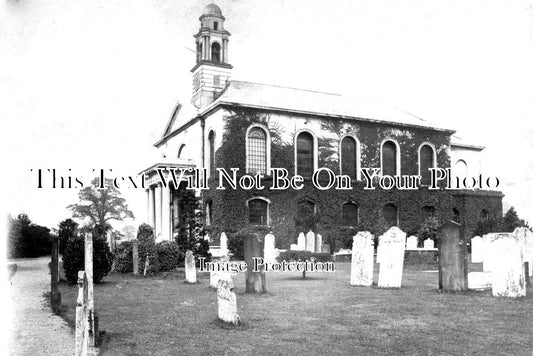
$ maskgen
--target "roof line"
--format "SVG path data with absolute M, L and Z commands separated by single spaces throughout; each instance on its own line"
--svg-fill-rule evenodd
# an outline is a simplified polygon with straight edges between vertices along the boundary
M 335 96 L 339 96 L 340 98 L 341 94 L 339 93 L 333 93 L 307 89 L 292 87 L 270 84 L 255 82 L 239 80 L 233 80 L 230 82 L 239 82 L 252 84 L 256 84 L 266 86 L 281 88 L 296 90 L 309 92 L 323 94 Z

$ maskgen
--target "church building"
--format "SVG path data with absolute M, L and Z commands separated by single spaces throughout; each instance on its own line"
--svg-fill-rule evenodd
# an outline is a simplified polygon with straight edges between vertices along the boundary
M 474 189 L 429 189 L 431 168 L 451 168 L 455 177 L 477 177 L 481 172 L 480 153 L 484 148 L 459 141 L 453 129 L 433 124 L 407 113 L 350 101 L 337 94 L 243 81 L 232 80 L 229 47 L 230 32 L 226 29 L 225 19 L 219 6 L 210 3 L 200 16 L 200 28 L 195 35 L 196 63 L 192 63 L 192 98 L 178 101 L 161 137 L 154 145 L 160 152 L 161 161 L 153 162 L 143 171 L 148 178 L 147 201 L 147 223 L 154 227 L 157 240 L 173 240 L 176 236 L 180 220 L 180 205 L 185 189 L 183 184 L 178 187 L 162 185 L 157 169 L 197 168 L 207 170 L 207 189 L 197 191 L 204 214 L 204 223 L 215 245 L 222 231 L 230 238 L 244 232 L 272 232 L 276 237 L 276 248 L 287 248 L 296 241 L 299 233 L 311 230 L 320 233 L 333 249 L 340 249 L 358 230 L 367 230 L 379 235 L 391 226 L 398 226 L 409 234 L 415 234 L 427 217 L 434 217 L 442 222 L 452 219 L 462 224 L 469 239 L 479 221 L 502 216 L 502 192 Z M 382 176 L 421 175 L 420 186 L 416 189 L 368 189 L 361 168 L 379 168 Z M 262 173 L 265 189 L 216 189 L 219 184 L 217 167 L 231 173 L 231 168 L 238 168 L 237 175 Z M 327 168 L 336 175 L 349 175 L 351 189 L 318 189 L 310 179 L 319 168 Z M 271 168 L 285 168 L 290 176 L 301 175 L 305 181 L 302 189 L 271 190 L 272 181 Z M 319 180 L 327 179 L 327 174 L 322 172 Z

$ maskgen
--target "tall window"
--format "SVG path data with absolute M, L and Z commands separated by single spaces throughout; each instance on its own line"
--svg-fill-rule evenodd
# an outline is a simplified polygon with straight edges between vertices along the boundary
M 354 226 L 358 224 L 358 205 L 352 202 L 347 202 L 349 203 L 344 203 L 342 206 L 342 222 L 344 226 Z
M 259 225 L 268 225 L 268 202 L 262 199 L 253 199 L 248 201 L 249 223 Z
M 468 171 L 467 162 L 461 159 L 457 161 L 454 166 L 453 172 L 455 176 L 461 178 L 465 178 L 467 175 Z
M 483 209 L 480 214 L 480 217 L 482 221 L 487 221 L 489 218 L 489 212 L 485 209 Z
M 297 140 L 297 158 L 296 162 L 297 166 L 297 174 L 303 176 L 312 176 L 314 169 L 314 149 L 313 136 L 307 132 L 303 132 L 298 135 Z
M 307 200 L 300 200 L 297 204 L 296 216 L 295 221 L 296 226 L 303 231 L 307 231 L 314 228 L 316 224 L 315 211 L 315 203 L 311 201 Z
M 383 216 L 387 227 L 397 226 L 398 224 L 398 209 L 396 205 L 391 203 L 387 203 L 383 208 Z
M 267 174 L 267 136 L 265 132 L 262 128 L 254 127 L 249 130 L 247 140 L 247 173 L 258 173 Z
M 211 47 L 212 50 L 211 55 L 211 60 L 215 62 L 220 62 L 220 45 L 216 42 L 214 42 Z
M 397 173 L 397 148 L 395 143 L 391 141 L 386 141 L 382 147 L 382 175 L 386 175 L 395 176 Z
M 185 149 L 186 145 L 184 144 L 182 144 L 179 149 L 178 152 L 178 158 L 184 158 L 185 154 Z
M 215 172 L 215 150 L 214 145 L 215 147 L 214 139 L 215 141 L 215 135 L 213 131 L 210 131 L 208 138 L 209 144 L 209 172 L 210 176 L 214 176 Z
M 433 206 L 423 206 L 421 209 L 421 215 L 422 221 L 425 221 L 427 218 L 436 216 L 435 215 L 435 207 Z
M 460 223 L 461 218 L 459 209 L 455 208 L 454 207 L 452 211 L 453 213 L 453 221 Z
M 435 167 L 434 156 L 434 151 L 432 147 L 428 145 L 424 145 L 420 147 L 419 155 L 421 182 L 421 184 L 425 185 L 429 185 L 431 181 L 431 175 L 429 169 Z
M 348 175 L 353 178 L 357 178 L 357 143 L 355 139 L 351 137 L 347 136 L 342 140 L 341 145 L 341 171 L 343 175 Z

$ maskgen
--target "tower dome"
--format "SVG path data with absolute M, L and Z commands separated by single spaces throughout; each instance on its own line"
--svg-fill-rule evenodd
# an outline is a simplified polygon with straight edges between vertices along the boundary
M 206 6 L 203 12 L 203 15 L 215 15 L 222 16 L 222 14 L 221 10 L 216 4 L 212 3 Z

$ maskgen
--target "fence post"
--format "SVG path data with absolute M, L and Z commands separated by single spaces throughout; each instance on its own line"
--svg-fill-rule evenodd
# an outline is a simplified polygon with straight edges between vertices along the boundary
M 51 272 L 51 305 L 53 312 L 57 313 L 60 309 L 61 303 L 61 295 L 59 291 L 59 253 L 58 238 L 53 238 L 52 245 L 51 268 L 50 266 Z
M 78 293 L 76 309 L 75 334 L 75 356 L 83 356 L 87 355 L 88 347 L 88 337 L 89 327 L 87 307 L 88 303 L 88 283 L 86 273 L 83 271 L 78 271 Z

